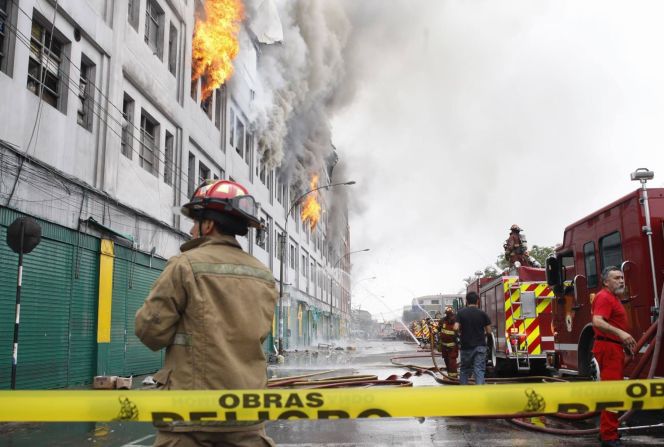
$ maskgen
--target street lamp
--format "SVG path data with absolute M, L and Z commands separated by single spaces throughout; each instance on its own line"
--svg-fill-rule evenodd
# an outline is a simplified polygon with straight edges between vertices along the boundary
M 333 273 L 330 276 L 330 306 L 329 329 L 329 339 L 332 340 L 332 323 L 333 301 L 333 282 L 334 278 Z M 348 256 L 348 257 L 352 254 L 362 252 L 367 252 L 371 249 L 367 248 L 364 249 L 353 251 L 344 254 L 333 264 L 332 270 L 336 269 L 341 260 Z
M 292 201 L 291 205 L 286 215 L 284 229 L 280 236 L 281 240 L 280 244 L 281 248 L 279 256 L 280 265 L 279 286 L 278 319 L 278 353 L 283 354 L 283 320 L 284 316 L 283 307 L 283 294 L 284 258 L 284 254 L 286 247 L 285 241 L 286 243 L 288 232 L 288 219 L 295 208 L 305 196 L 313 192 L 323 189 L 328 189 L 337 186 L 347 186 L 354 185 L 356 181 L 348 181 L 319 186 L 305 192 Z

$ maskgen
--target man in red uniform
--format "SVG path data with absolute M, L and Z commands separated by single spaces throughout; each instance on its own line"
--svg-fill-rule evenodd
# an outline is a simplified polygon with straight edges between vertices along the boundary
M 445 309 L 445 317 L 439 321 L 439 338 L 442 356 L 447 370 L 448 376 L 453 379 L 457 379 L 458 377 L 457 367 L 458 347 L 456 341 L 456 333 L 454 329 L 455 322 L 455 314 L 453 308 L 449 306 Z
M 596 296 L 592 303 L 592 323 L 595 334 L 595 339 L 593 352 L 599 365 L 601 380 L 620 380 L 624 379 L 623 370 L 625 352 L 632 356 L 637 341 L 628 333 L 626 312 L 619 298 L 625 291 L 623 272 L 618 267 L 609 266 L 602 271 L 602 282 L 604 287 Z M 618 428 L 619 424 L 617 412 L 603 410 L 600 417 L 600 435 L 601 445 L 607 447 L 618 447 L 623 445 L 619 440 Z

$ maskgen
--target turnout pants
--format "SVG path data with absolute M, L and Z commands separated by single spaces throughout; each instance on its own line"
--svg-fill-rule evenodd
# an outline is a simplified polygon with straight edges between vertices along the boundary
M 596 340 L 594 344 L 593 352 L 599 365 L 601 381 L 623 380 L 624 376 L 623 368 L 624 366 L 624 353 L 622 345 L 608 341 Z M 619 425 L 617 412 L 604 410 L 600 414 L 600 439 L 603 441 L 615 440 L 619 438 L 618 429 Z
M 441 348 L 442 359 L 443 359 L 449 376 L 455 378 L 458 376 L 458 370 L 457 359 L 459 350 L 457 346 L 449 347 L 443 345 Z

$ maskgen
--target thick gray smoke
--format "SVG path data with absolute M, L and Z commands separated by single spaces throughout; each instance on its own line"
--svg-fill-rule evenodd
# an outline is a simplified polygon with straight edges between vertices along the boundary
M 342 3 L 334 1 L 316 0 L 276 0 L 284 36 L 282 43 L 267 45 L 262 45 L 258 69 L 262 90 L 252 118 L 257 132 L 261 136 L 259 142 L 259 152 L 262 161 L 270 168 L 278 167 L 283 181 L 290 182 L 296 194 L 308 189 L 311 176 L 325 170 L 333 151 L 330 122 L 332 116 L 339 105 L 337 98 L 341 88 L 347 83 L 344 54 L 350 31 L 350 24 Z M 338 223 L 344 221 L 336 210 L 345 209 L 346 194 L 335 191 L 325 194 L 325 199 L 331 231 L 339 235 L 343 228 L 338 228 Z M 255 14 L 263 0 L 250 0 L 247 5 L 248 18 Z

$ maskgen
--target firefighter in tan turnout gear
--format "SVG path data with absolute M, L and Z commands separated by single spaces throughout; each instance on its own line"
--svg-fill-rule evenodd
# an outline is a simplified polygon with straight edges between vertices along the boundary
M 245 389 L 261 389 L 267 386 L 266 361 L 262 348 L 262 342 L 271 329 L 277 294 L 272 272 L 255 258 L 242 250 L 235 235 L 246 235 L 250 226 L 262 231 L 262 225 L 257 216 L 257 204 L 244 187 L 234 182 L 221 180 L 204 184 L 197 189 L 191 201 L 182 207 L 182 213 L 193 219 L 192 239 L 181 246 L 181 254 L 170 259 L 136 316 L 135 326 L 136 334 L 143 343 L 152 350 L 166 349 L 164 367 L 154 376 L 159 388 L 168 390 Z M 265 434 L 264 423 L 244 422 L 176 422 L 156 424 L 159 430 L 154 446 L 272 446 L 274 442 Z

